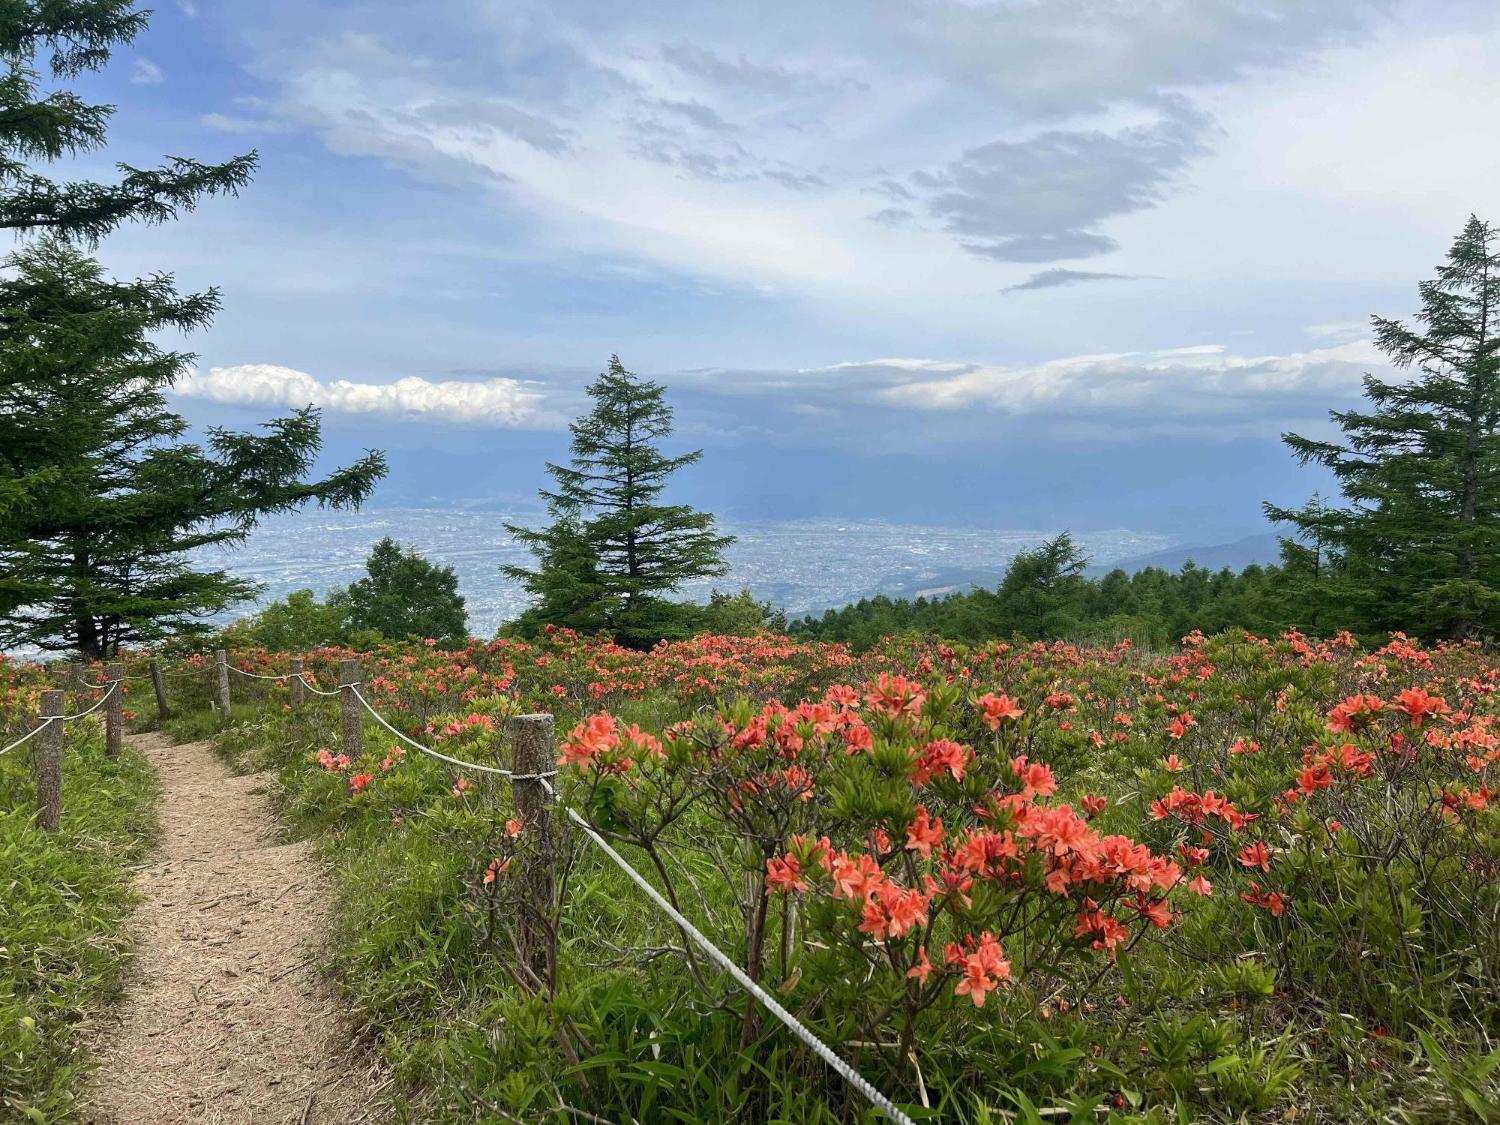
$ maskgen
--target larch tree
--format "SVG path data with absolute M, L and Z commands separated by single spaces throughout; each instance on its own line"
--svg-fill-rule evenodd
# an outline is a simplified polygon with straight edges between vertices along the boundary
M 1369 409 L 1330 412 L 1343 434 L 1342 440 L 1320 440 L 1289 433 L 1282 437 L 1302 462 L 1326 465 L 1338 479 L 1347 507 L 1332 507 L 1316 502 L 1298 510 L 1266 505 L 1268 516 L 1292 523 L 1302 544 L 1318 551 L 1324 624 L 1372 631 L 1401 629 L 1460 640 L 1494 634 L 1500 627 L 1500 330 L 1500 261 L 1494 227 L 1471 216 L 1433 279 L 1419 283 L 1421 307 L 1413 325 L 1374 317 L 1375 342 L 1397 368 L 1412 372 L 1408 381 L 1390 381 L 1366 374 L 1363 386 Z
M 31 479 L 30 495 L 0 523 L 0 647 L 32 646 L 49 651 L 74 651 L 94 659 L 114 655 L 122 645 L 207 630 L 204 619 L 254 594 L 254 584 L 220 570 L 194 568 L 192 552 L 242 542 L 262 517 L 315 503 L 342 508 L 362 503 L 386 469 L 378 452 L 320 479 L 306 479 L 321 446 L 319 418 L 311 407 L 267 423 L 259 434 L 210 429 L 203 446 L 183 440 L 188 424 L 168 407 L 164 392 L 194 358 L 158 344 L 162 332 L 191 330 L 207 323 L 218 303 L 214 292 L 179 297 L 167 275 L 126 282 L 107 280 L 99 263 L 62 240 L 44 239 L 6 259 L 9 276 L 0 281 L 0 479 Z
M 525 624 L 597 621 L 623 644 L 642 646 L 690 631 L 695 612 L 665 599 L 687 581 L 727 573 L 723 554 L 733 538 L 718 534 L 713 516 L 684 505 L 661 504 L 661 495 L 674 473 L 700 460 L 701 450 L 668 457 L 657 444 L 672 434 L 672 415 L 661 384 L 634 376 L 613 356 L 607 369 L 586 391 L 595 404 L 589 413 L 571 424 L 571 464 L 546 466 L 557 486 L 541 493 L 554 522 L 539 531 L 507 524 L 509 530 L 537 556 L 539 568 L 505 567 L 504 572 L 522 582 L 538 601 Z

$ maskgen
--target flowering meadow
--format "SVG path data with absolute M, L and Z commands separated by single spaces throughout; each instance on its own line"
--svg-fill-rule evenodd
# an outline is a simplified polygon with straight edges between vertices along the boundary
M 1499 667 L 1476 645 L 1421 648 L 1399 635 L 1371 650 L 1349 638 L 1190 634 L 1170 653 L 1051 644 L 954 647 L 934 641 L 890 642 L 865 654 L 778 637 L 700 637 L 639 653 L 557 630 L 535 643 L 501 640 L 451 652 L 418 643 L 359 654 L 367 696 L 399 729 L 455 758 L 507 765 L 506 717 L 545 709 L 557 717 L 558 792 L 741 966 L 918 1120 L 1496 1120 L 1500 965 Z M 332 700 L 290 711 L 282 685 L 236 679 L 237 722 L 223 741 L 250 765 L 281 768 L 288 820 L 320 841 L 341 875 L 337 969 L 390 1063 L 411 1113 L 429 1120 L 550 1119 L 573 1110 L 610 1120 L 858 1120 L 873 1111 L 685 940 L 563 817 L 530 824 L 515 817 L 506 783 L 426 758 L 368 722 L 362 759 L 341 755 Z M 528 910 L 552 939 L 540 961 L 520 948 L 518 922 Z M 319 686 L 331 688 L 342 649 L 304 654 Z M 283 672 L 285 654 L 235 652 L 245 671 Z M 555 896 L 539 906 L 527 878 L 544 868 L 556 875 Z

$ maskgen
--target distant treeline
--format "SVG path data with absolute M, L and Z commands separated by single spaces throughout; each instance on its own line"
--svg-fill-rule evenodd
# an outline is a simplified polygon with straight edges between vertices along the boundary
M 1018 554 L 999 587 L 930 598 L 893 598 L 881 595 L 791 623 L 793 634 L 848 644 L 863 651 L 884 637 L 914 630 L 956 641 L 977 642 L 1021 636 L 1033 639 L 1112 641 L 1128 638 L 1140 644 L 1166 645 L 1197 628 L 1209 633 L 1236 626 L 1259 632 L 1310 622 L 1297 618 L 1311 616 L 1305 588 L 1280 567 L 1252 565 L 1237 573 L 1227 568 L 1214 571 L 1189 563 L 1176 573 L 1152 566 L 1130 574 L 1119 568 L 1097 578 L 1085 577 L 1086 558 L 1066 533 L 1032 551 Z

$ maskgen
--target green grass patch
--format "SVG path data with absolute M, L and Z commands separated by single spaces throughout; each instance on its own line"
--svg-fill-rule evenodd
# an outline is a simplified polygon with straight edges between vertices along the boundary
M 25 748 L 0 758 L 0 1120 L 48 1122 L 73 1120 L 78 1112 L 78 1097 L 89 1068 L 85 1031 L 120 995 L 133 939 L 126 922 L 137 900 L 129 868 L 143 858 L 156 836 L 159 789 L 156 775 L 144 756 L 127 746 L 116 761 L 105 757 L 101 728 L 89 722 L 70 726 L 64 761 L 62 825 L 58 834 L 48 834 L 33 826 L 34 795 Z

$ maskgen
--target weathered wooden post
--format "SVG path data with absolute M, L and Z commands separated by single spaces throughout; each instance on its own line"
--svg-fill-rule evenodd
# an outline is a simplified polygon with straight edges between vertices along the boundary
M 62 762 L 64 742 L 64 725 L 59 719 L 49 723 L 33 738 L 30 751 L 30 763 L 38 801 L 38 824 L 44 831 L 57 832 L 60 823 L 62 788 Z M 40 722 L 46 722 L 48 717 L 57 717 L 65 714 L 66 692 L 60 689 L 49 689 L 42 692 L 40 698 Z
M 290 677 L 289 681 L 290 699 L 290 706 L 294 709 L 299 708 L 304 704 L 306 697 L 306 687 L 302 677 L 304 670 L 304 659 L 295 657 L 290 659 Z
M 520 913 L 518 940 L 521 957 L 544 986 L 551 986 L 554 951 L 552 935 L 555 888 L 556 838 L 552 821 L 553 791 L 545 776 L 555 774 L 554 719 L 550 713 L 515 716 L 509 722 L 512 742 L 512 803 L 529 846 L 520 876 L 522 909 Z
M 158 661 L 152 660 L 149 665 L 149 671 L 159 713 L 160 720 L 164 721 L 171 717 L 167 701 L 163 675 Z
M 105 665 L 106 681 L 119 681 L 108 688 L 109 694 L 105 704 L 105 741 L 106 755 L 111 758 L 117 758 L 120 754 L 123 743 L 123 708 L 126 686 L 124 682 L 125 674 L 125 665 L 120 662 L 110 662 Z
M 359 660 L 347 659 L 340 661 L 339 685 L 342 725 L 342 753 L 354 762 L 363 752 L 363 718 L 360 701 L 355 694 L 355 687 L 361 683 L 361 669 Z
M 229 668 L 226 650 L 221 649 L 215 651 L 215 667 L 216 677 L 214 685 L 214 695 L 216 704 L 223 720 L 228 722 L 231 712 L 230 699 Z
M 55 662 L 49 669 L 50 674 L 49 678 L 56 688 L 73 692 L 76 711 L 86 710 L 87 704 L 83 702 L 84 686 L 84 676 L 83 667 L 75 662 Z

